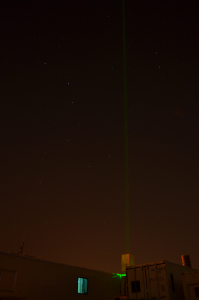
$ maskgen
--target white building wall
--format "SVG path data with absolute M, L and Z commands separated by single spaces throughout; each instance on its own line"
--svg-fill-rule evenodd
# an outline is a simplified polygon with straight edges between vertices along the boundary
M 185 298 L 185 300 L 195 300 L 199 299 L 199 296 L 196 295 L 199 293 L 199 271 L 193 271 L 191 272 L 183 273 L 182 276 L 183 286 Z M 197 288 L 197 292 L 196 290 Z
M 166 261 L 156 262 L 147 264 L 131 266 L 126 268 L 127 279 L 126 277 L 127 285 L 128 297 L 131 299 L 153 299 L 178 300 L 184 300 L 183 286 L 182 281 L 182 273 L 193 269 L 185 267 Z M 135 282 L 139 280 L 138 286 L 139 292 L 132 291 L 131 282 Z
M 114 277 L 109 273 L 93 270 L 76 267 L 40 260 L 23 257 L 16 255 L 0 252 L 0 269 L 1 273 L 0 282 L 0 298 L 8 298 L 10 297 L 18 299 L 37 300 L 74 299 L 72 300 L 80 299 L 97 300 L 110 299 L 114 299 L 120 295 L 120 277 Z M 84 295 L 77 293 L 77 285 L 78 277 L 88 278 L 88 294 Z
M 182 266 L 182 265 L 175 264 L 167 261 L 166 264 L 167 267 L 166 268 L 168 281 L 169 285 L 170 293 L 171 300 L 183 300 L 185 299 L 184 295 L 182 279 L 182 274 L 183 272 L 187 272 L 194 269 L 191 268 Z M 173 275 L 174 285 L 174 287 L 175 291 L 172 290 L 171 275 L 171 274 Z
M 169 300 L 169 294 L 167 278 L 166 273 L 166 267 L 165 262 L 161 262 L 157 263 L 153 263 L 149 264 L 138 265 L 131 267 L 127 267 L 127 279 L 128 285 L 127 289 L 129 298 L 134 299 L 160 299 L 164 298 L 165 300 Z M 132 290 L 132 282 L 139 282 L 136 292 Z

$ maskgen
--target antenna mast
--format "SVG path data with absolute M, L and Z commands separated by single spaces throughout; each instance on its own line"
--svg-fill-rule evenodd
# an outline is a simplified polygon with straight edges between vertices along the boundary
M 23 256 L 24 254 L 24 241 L 25 237 L 25 233 L 24 231 L 23 240 L 23 241 L 21 245 L 20 250 L 18 254 L 19 255 Z

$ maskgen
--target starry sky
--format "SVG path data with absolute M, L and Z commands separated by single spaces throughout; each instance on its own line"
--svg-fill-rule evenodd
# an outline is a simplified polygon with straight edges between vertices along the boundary
M 1 48 L 0 71 L 0 171 L 1 177 L 0 200 L 0 251 L 18 253 L 25 232 L 24 254 L 52 261 L 111 272 L 121 272 L 121 255 L 125 253 L 125 235 L 124 98 L 122 0 L 46 1 L 3 1 L 0 6 Z M 148 263 L 165 259 L 181 265 L 181 254 L 190 254 L 193 268 L 199 268 L 198 247 L 199 223 L 198 212 L 199 186 L 198 182 L 199 168 L 199 60 L 198 51 L 199 1 L 187 1 L 125 0 L 126 55 L 127 71 L 129 192 L 130 236 L 130 251 L 135 257 L 135 264 Z

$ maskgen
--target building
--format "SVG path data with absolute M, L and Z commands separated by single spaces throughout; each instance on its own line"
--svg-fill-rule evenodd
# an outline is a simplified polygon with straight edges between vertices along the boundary
M 0 252 L 0 300 L 8 299 L 13 300 L 55 300 L 70 299 L 74 300 L 78 299 L 99 300 L 120 298 L 120 287 L 121 277 L 110 273 L 88 269 L 42 260 L 36 258 L 9 253 Z
M 157 262 L 139 265 L 129 266 L 126 267 L 126 290 L 127 298 L 132 299 L 154 299 L 158 300 L 162 299 L 167 300 L 185 300 L 183 289 L 182 276 L 183 272 L 193 271 L 192 268 L 172 263 L 165 260 Z M 185 299 L 187 300 L 190 298 Z
M 182 274 L 183 287 L 184 291 L 185 300 L 195 300 L 199 299 L 199 271 L 190 271 L 192 272 L 187 272 Z
M 0 300 L 39 300 L 70 299 L 107 300 L 130 299 L 183 300 L 195 300 L 199 298 L 199 272 L 191 268 L 190 260 L 189 256 L 182 256 L 182 261 L 185 266 L 172 263 L 165 260 L 157 262 L 139 265 L 130 265 L 134 261 L 134 257 L 129 254 L 122 255 L 122 265 L 123 274 L 118 274 L 110 273 L 67 265 L 43 260 L 37 258 L 11 253 L 0 252 Z

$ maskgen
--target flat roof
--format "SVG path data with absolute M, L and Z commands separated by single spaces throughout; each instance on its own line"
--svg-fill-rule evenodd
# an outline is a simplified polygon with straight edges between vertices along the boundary
M 172 264 L 183 267 L 183 265 L 178 264 L 171 262 L 170 262 L 166 260 L 162 260 L 162 261 L 155 262 L 142 264 L 137 265 L 127 266 L 126 269 L 137 268 L 145 266 L 151 266 L 165 264 L 167 263 Z M 195 269 L 191 268 L 189 268 L 193 270 Z M 185 267 L 188 268 L 190 267 Z
M 44 260 L 43 259 L 32 256 L 26 255 L 20 255 L 16 253 L 10 252 L 4 252 L 0 251 L 0 254 L 11 256 L 19 258 L 24 259 L 32 260 L 45 263 L 54 264 L 67 267 L 79 268 L 80 269 L 92 271 L 100 272 L 108 274 L 112 274 L 114 273 L 99 270 L 86 268 L 82 267 L 74 266 L 66 264 Z

